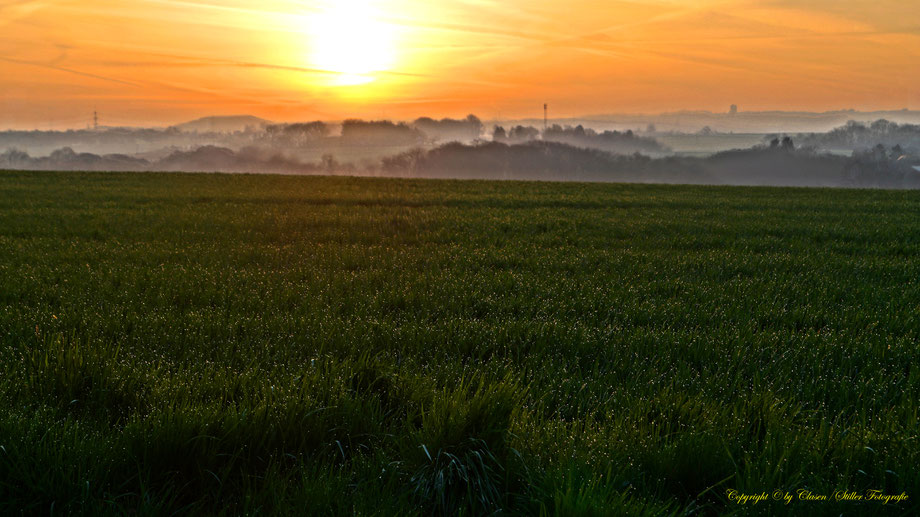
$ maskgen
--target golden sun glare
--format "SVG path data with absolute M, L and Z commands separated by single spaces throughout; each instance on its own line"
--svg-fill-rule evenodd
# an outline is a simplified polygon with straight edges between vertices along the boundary
M 389 70 L 394 64 L 396 58 L 395 41 L 396 27 L 381 20 L 380 15 L 374 8 L 372 0 L 336 0 L 311 18 L 309 31 L 311 48 L 310 55 L 312 67 L 338 74 L 329 84 L 336 86 L 351 86 L 369 83 L 376 79 L 375 74 Z

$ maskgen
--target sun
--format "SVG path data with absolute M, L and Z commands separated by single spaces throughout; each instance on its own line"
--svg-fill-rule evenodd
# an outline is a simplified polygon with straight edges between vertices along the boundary
M 334 86 L 347 86 L 365 84 L 374 81 L 379 73 L 389 70 L 394 64 L 396 58 L 395 43 L 396 27 L 381 20 L 380 13 L 374 8 L 372 0 L 336 0 L 311 17 L 309 30 L 310 42 L 310 59 L 312 67 L 334 73 L 335 77 L 329 82 Z

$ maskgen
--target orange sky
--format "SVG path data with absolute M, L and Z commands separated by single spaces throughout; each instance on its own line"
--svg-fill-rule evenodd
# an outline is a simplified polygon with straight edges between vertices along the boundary
M 420 115 L 459 116 L 472 112 L 485 119 L 539 116 L 543 101 L 549 102 L 554 116 L 702 109 L 724 111 L 734 102 L 744 110 L 920 109 L 920 11 L 912 0 L 637 0 L 633 1 L 483 0 L 340 0 L 336 1 L 244 0 L 0 0 L 0 127 L 84 128 L 97 107 L 103 125 L 168 124 L 207 115 L 251 114 L 275 120 L 339 119 L 349 117 L 410 119 Z

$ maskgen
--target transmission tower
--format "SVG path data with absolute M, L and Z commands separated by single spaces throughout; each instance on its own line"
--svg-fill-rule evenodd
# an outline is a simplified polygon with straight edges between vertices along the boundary
M 94 131 L 98 131 L 98 114 L 96 110 L 94 110 L 93 117 L 93 127 Z
M 544 103 L 544 134 L 545 134 L 547 130 L 548 116 L 548 104 Z

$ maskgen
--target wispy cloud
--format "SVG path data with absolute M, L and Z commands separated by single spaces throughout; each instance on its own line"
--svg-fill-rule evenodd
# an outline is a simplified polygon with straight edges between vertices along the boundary
M 5 0 L 0 2 L 0 28 L 14 23 L 21 19 L 26 17 L 41 9 L 51 6 L 58 2 L 54 0 Z
M 120 79 L 82 71 L 52 64 L 22 60 L 6 57 L 0 57 L 0 61 L 21 65 L 43 68 L 60 72 L 97 80 L 129 86 L 140 86 L 137 83 Z

